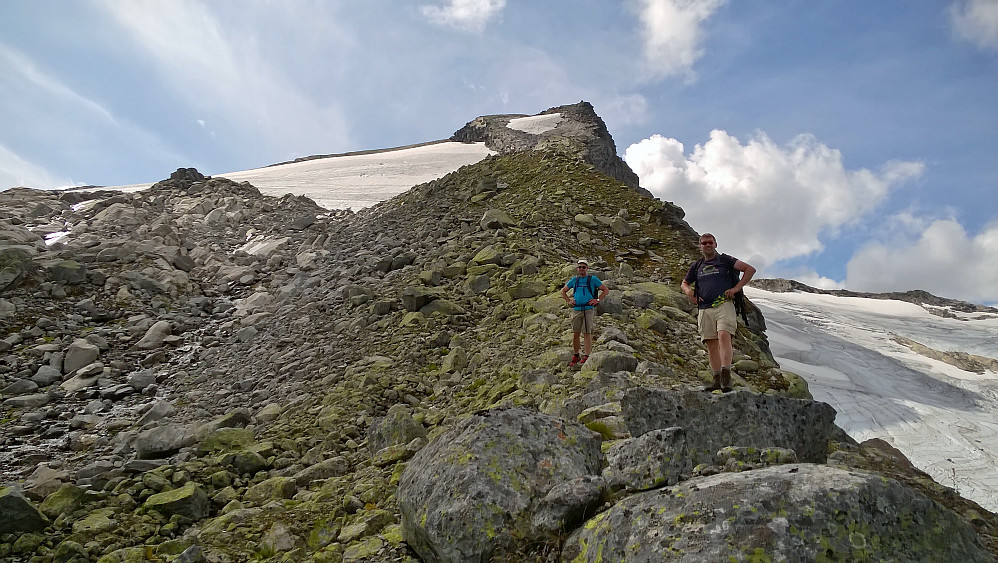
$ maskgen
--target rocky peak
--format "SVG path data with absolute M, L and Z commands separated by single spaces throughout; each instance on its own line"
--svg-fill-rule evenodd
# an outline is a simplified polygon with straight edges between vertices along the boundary
M 576 104 L 554 107 L 532 116 L 517 114 L 491 115 L 476 118 L 454 133 L 450 140 L 462 142 L 483 142 L 491 149 L 503 154 L 534 150 L 558 152 L 564 152 L 574 155 L 591 164 L 605 174 L 650 197 L 651 193 L 640 187 L 638 177 L 617 154 L 614 142 L 605 124 L 589 102 L 581 101 Z

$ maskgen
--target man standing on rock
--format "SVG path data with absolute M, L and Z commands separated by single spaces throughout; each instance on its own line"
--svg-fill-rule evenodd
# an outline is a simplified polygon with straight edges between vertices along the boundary
M 605 298 L 609 291 L 605 284 L 594 275 L 589 274 L 587 260 L 579 259 L 577 265 L 577 275 L 569 280 L 562 289 L 561 293 L 566 302 L 574 308 L 571 317 L 573 336 L 573 357 L 568 367 L 584 364 L 588 359 L 592 349 L 592 334 L 595 318 L 595 307 Z M 584 336 L 584 342 L 583 355 L 580 357 L 580 334 Z M 569 289 L 574 290 L 572 297 L 567 296 Z M 595 295 L 598 289 L 599 296 Z
M 729 255 L 716 253 L 716 239 L 711 233 L 700 235 L 699 245 L 703 258 L 696 261 L 690 268 L 681 285 L 682 290 L 692 302 L 698 305 L 698 327 L 701 338 L 708 350 L 710 367 L 713 374 L 713 386 L 705 389 L 711 391 L 719 389 L 725 392 L 731 391 L 732 336 L 737 330 L 737 319 L 733 298 L 752 278 L 756 271 L 754 267 Z M 736 281 L 739 272 L 743 272 L 741 278 Z

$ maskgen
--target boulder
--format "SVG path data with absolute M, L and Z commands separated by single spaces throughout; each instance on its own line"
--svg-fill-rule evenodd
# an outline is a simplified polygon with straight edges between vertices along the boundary
M 96 361 L 100 352 L 99 347 L 84 339 L 76 339 L 67 349 L 63 363 L 63 371 L 68 374 L 74 372 L 78 369 Z
M 146 332 L 139 342 L 135 344 L 135 347 L 141 350 L 150 350 L 162 346 L 166 338 L 172 334 L 172 325 L 167 321 L 161 320 L 154 323 Z
M 626 391 L 621 401 L 621 413 L 634 437 L 656 429 L 680 427 L 685 430 L 690 456 L 694 465 L 701 463 L 712 463 L 718 451 L 727 446 L 740 446 L 760 448 L 780 447 L 794 450 L 802 462 L 823 463 L 827 458 L 827 443 L 837 432 L 834 422 L 835 410 L 826 403 L 739 391 L 723 394 L 704 393 L 699 391 L 680 391 L 643 387 L 636 387 Z
M 646 490 L 678 483 L 680 479 L 688 477 L 692 470 L 692 465 L 687 454 L 686 433 L 679 427 L 650 431 L 636 438 L 621 440 L 614 443 L 607 453 L 607 465 L 602 474 L 608 488 L 632 491 Z
M 483 561 L 500 556 L 524 538 L 543 537 L 548 532 L 533 525 L 533 507 L 557 485 L 588 475 L 597 475 L 601 467 L 600 438 L 580 424 L 521 408 L 491 410 L 469 417 L 422 449 L 407 465 L 399 482 L 398 493 L 404 540 L 425 561 Z
M 205 517 L 209 514 L 210 506 L 210 500 L 207 494 L 194 482 L 189 482 L 180 488 L 151 495 L 142 506 L 147 510 L 154 510 L 168 517 L 175 515 L 183 516 L 195 521 Z
M 427 433 L 423 426 L 412 418 L 409 408 L 403 405 L 394 405 L 388 411 L 386 416 L 375 418 L 368 429 L 367 434 L 369 449 L 372 455 L 385 448 L 390 446 L 407 444 L 417 438 L 426 437 Z
M 877 474 L 858 471 L 847 471 L 822 465 L 796 464 L 771 467 L 743 473 L 725 473 L 686 481 L 676 486 L 631 495 L 584 524 L 569 537 L 562 550 L 562 561 L 817 561 L 992 561 L 991 557 L 977 542 L 973 529 L 951 512 L 911 488 Z
M 20 493 L 9 487 L 0 487 L 0 534 L 4 534 L 16 532 L 40 532 L 49 524 L 48 519 L 26 498 Z
M 439 297 L 437 293 L 423 287 L 417 286 L 412 286 L 404 289 L 401 296 L 404 309 L 411 312 L 418 311 Z
M 142 432 L 133 440 L 132 447 L 136 450 L 136 454 L 139 459 L 150 459 L 166 457 L 175 453 L 184 447 L 193 445 L 196 441 L 195 435 L 186 425 L 178 424 L 164 424 L 164 425 Z
M 480 222 L 481 228 L 487 230 L 504 228 L 515 225 L 516 221 L 511 218 L 504 210 L 498 209 L 489 209 L 484 214 Z

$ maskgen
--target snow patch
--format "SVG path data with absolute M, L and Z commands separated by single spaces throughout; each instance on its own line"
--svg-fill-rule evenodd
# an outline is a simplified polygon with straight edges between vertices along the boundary
M 508 128 L 536 135 L 555 129 L 559 123 L 563 120 L 560 113 L 549 114 L 511 119 L 507 126 Z

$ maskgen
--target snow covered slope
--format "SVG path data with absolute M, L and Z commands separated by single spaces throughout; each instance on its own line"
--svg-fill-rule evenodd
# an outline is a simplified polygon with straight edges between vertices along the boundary
M 916 304 L 899 301 L 805 293 L 776 293 L 748 287 L 745 294 L 764 311 L 771 348 L 782 368 L 806 378 L 815 399 L 831 404 L 838 412 L 836 422 L 858 441 L 880 437 L 904 453 L 917 467 L 989 510 L 998 512 L 998 375 L 993 365 L 979 373 L 981 365 L 998 358 L 998 315 L 984 313 L 956 314 L 956 318 L 943 318 Z

